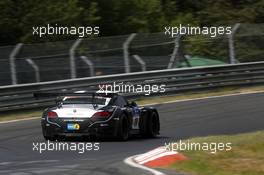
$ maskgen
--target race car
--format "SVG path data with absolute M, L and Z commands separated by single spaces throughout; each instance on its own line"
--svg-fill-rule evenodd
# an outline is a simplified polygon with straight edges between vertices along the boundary
M 139 107 L 134 101 L 128 102 L 125 97 L 115 93 L 75 93 L 69 94 L 60 94 L 55 106 L 45 109 L 41 118 L 42 132 L 45 139 L 51 141 L 69 137 L 85 137 L 89 138 L 108 137 L 115 138 L 122 141 L 126 141 L 131 135 L 138 134 L 144 137 L 155 137 L 159 134 L 160 128 L 159 115 L 157 109 L 150 107 Z

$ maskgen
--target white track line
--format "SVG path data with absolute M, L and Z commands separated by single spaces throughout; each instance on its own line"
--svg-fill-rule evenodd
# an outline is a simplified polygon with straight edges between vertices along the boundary
M 148 106 L 161 104 L 165 104 L 181 102 L 185 102 L 189 101 L 200 100 L 216 98 L 224 97 L 235 96 L 242 95 L 253 94 L 264 93 L 264 91 L 259 91 L 255 92 L 247 92 L 231 94 L 215 96 L 205 97 L 195 98 L 187 99 L 177 100 L 173 100 L 165 102 L 155 103 L 145 104 L 141 106 Z M 32 118 L 16 119 L 17 120 L 1 121 L 0 124 L 2 124 L 16 122 L 30 120 L 37 119 L 41 117 L 30 117 Z
M 163 153 L 156 155 L 147 159 L 140 162 L 138 162 L 136 163 L 143 164 L 144 164 L 151 161 L 162 157 L 175 155 L 179 153 L 169 152 L 163 152 Z
M 161 172 L 154 169 L 149 168 L 145 166 L 139 164 L 134 161 L 134 158 L 138 156 L 139 155 L 137 155 L 129 157 L 124 160 L 124 163 L 130 166 L 138 168 L 149 172 L 155 175 L 165 175 L 165 174 Z
M 140 162 L 145 160 L 149 158 L 158 154 L 160 154 L 166 151 L 166 150 L 161 147 L 160 147 L 158 148 L 157 148 L 153 150 L 146 153 L 142 154 L 139 156 L 135 158 L 136 163 L 137 162 Z

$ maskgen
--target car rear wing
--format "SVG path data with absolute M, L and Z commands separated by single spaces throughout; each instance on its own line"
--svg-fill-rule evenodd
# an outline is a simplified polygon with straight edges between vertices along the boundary
M 117 93 L 111 93 L 95 92 L 82 92 L 76 91 L 78 92 L 39 92 L 33 93 L 33 96 L 38 99 L 41 98 L 62 98 L 68 96 L 83 96 L 100 97 L 105 97 L 112 98 L 118 95 Z

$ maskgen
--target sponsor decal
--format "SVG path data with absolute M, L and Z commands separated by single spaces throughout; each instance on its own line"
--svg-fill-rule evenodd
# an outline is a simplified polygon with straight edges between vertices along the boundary
M 70 130 L 79 130 L 80 129 L 80 125 L 78 124 L 74 124 L 70 123 L 68 124 L 67 125 L 67 129 Z

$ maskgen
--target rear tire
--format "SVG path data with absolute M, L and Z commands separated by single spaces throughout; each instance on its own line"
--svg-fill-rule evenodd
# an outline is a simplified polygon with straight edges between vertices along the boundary
M 128 120 L 126 116 L 127 115 L 122 114 L 119 120 L 120 121 L 119 124 L 117 135 L 117 139 L 121 141 L 125 141 L 128 140 L 129 136 L 129 125 Z
M 49 141 L 47 140 L 51 141 L 55 141 L 57 139 L 53 136 L 54 137 L 50 136 L 43 136 L 46 141 Z
M 46 140 L 55 141 L 56 139 L 56 137 L 48 132 L 48 130 L 46 129 L 49 129 L 43 126 L 46 124 L 42 123 L 42 133 L 45 140 L 48 141 Z
M 159 133 L 159 131 L 160 127 L 158 114 L 156 112 L 152 112 L 152 111 L 148 113 L 145 114 L 147 115 L 142 116 L 142 118 L 140 130 L 141 135 L 146 138 L 151 138 L 156 137 Z
M 149 131 L 148 133 L 149 137 L 156 137 L 159 133 L 159 126 L 160 128 L 159 124 L 159 120 L 158 115 L 156 112 L 152 112 L 152 114 L 150 118 L 149 119 L 149 124 L 148 129 L 149 127 Z

